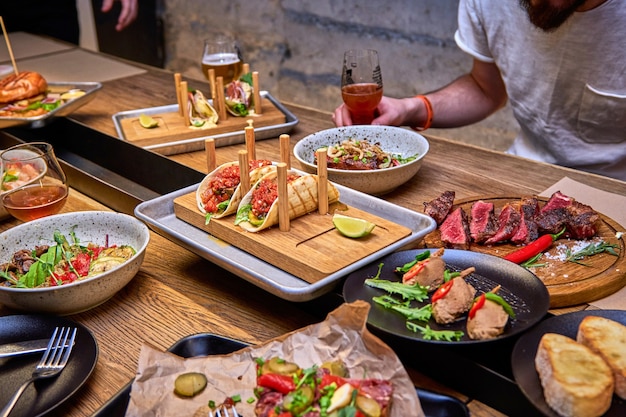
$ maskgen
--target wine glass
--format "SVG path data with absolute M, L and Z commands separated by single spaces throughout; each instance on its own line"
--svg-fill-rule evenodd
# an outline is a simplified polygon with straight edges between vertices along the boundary
M 1 201 L 7 212 L 19 220 L 28 221 L 58 213 L 65 204 L 68 194 L 67 180 L 50 144 L 43 142 L 34 142 L 13 146 L 0 153 L 0 158 L 2 169 L 2 176 L 0 181 Z
M 202 58 L 202 71 L 205 77 L 210 81 L 208 73 L 210 69 L 214 69 L 216 78 L 221 76 L 225 85 L 240 77 L 243 70 L 243 63 L 240 52 L 235 39 L 230 35 L 218 33 L 212 35 L 204 41 L 204 46 Z
M 382 77 L 377 50 L 365 49 L 355 49 L 344 52 L 341 87 L 343 101 L 349 110 L 354 124 L 371 124 L 374 117 L 376 107 L 382 98 L 383 92 L 383 88 Z

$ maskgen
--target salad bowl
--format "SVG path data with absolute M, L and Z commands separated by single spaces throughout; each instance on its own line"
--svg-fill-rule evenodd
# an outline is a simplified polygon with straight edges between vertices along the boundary
M 58 285 L 44 285 L 28 287 L 9 286 L 8 281 L 0 276 L 0 304 L 12 309 L 33 313 L 47 313 L 59 315 L 68 315 L 86 311 L 107 301 L 132 280 L 138 271 L 143 261 L 150 236 L 148 227 L 142 222 L 134 217 L 121 213 L 101 211 L 86 211 L 53 215 L 24 223 L 0 233 L 0 274 L 5 272 L 5 264 L 9 262 L 15 252 L 25 249 L 30 251 L 39 245 L 55 246 L 55 232 L 59 232 L 69 241 L 78 240 L 81 246 L 86 246 L 90 243 L 107 247 L 128 245 L 134 249 L 134 254 L 124 262 L 113 266 L 98 274 Z
M 414 177 L 421 167 L 423 160 L 429 149 L 429 144 L 426 138 L 417 132 L 404 128 L 373 125 L 356 125 L 324 130 L 308 135 L 296 143 L 293 150 L 295 158 L 299 161 L 301 168 L 308 173 L 318 173 L 315 158 L 316 149 L 338 144 L 346 140 L 360 141 L 365 140 L 372 144 L 378 144 L 381 149 L 389 154 L 410 160 L 404 161 L 397 165 L 377 169 L 357 170 L 333 168 L 327 168 L 328 180 L 362 192 L 373 195 L 381 195 L 391 192 Z

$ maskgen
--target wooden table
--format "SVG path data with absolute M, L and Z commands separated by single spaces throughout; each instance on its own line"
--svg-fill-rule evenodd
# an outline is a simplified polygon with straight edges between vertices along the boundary
M 88 416 L 97 410 L 111 397 L 134 377 L 140 348 L 144 341 L 165 350 L 182 337 L 199 332 L 210 332 L 251 343 L 258 343 L 320 320 L 328 312 L 314 303 L 293 303 L 280 299 L 221 269 L 155 233 L 151 233 L 151 241 L 142 268 L 133 281 L 111 300 L 92 310 L 69 317 L 86 326 L 94 333 L 99 345 L 99 357 L 95 371 L 84 387 L 54 415 Z M 538 193 L 565 176 L 609 192 L 624 193 L 626 183 L 551 165 L 539 163 L 435 137 L 429 137 L 430 151 L 419 173 L 404 188 L 384 197 L 389 201 L 421 212 L 423 202 L 432 199 L 445 190 L 455 190 L 458 198 L 487 194 L 521 194 Z M 116 137 L 111 115 L 121 111 L 176 103 L 172 74 L 158 69 L 148 68 L 147 74 L 107 82 L 93 101 L 72 115 L 72 119 Z M 329 114 L 300 106 L 286 105 L 301 121 L 291 134 L 291 145 L 309 133 L 333 126 Z M 496 416 L 501 414 L 483 403 L 453 391 L 410 368 L 416 385 L 456 396 L 466 402 L 474 416 Z M 73 190 L 64 211 L 108 208 Z M 278 139 L 257 141 L 257 157 L 278 160 Z M 171 156 L 175 160 L 206 173 L 204 152 Z M 237 152 L 243 145 L 217 149 L 217 164 L 237 159 Z M 17 225 L 19 221 L 10 220 L 0 223 L 0 231 Z M 206 88 L 204 83 L 190 80 L 191 87 Z M 0 315 L 16 313 L 0 307 Z

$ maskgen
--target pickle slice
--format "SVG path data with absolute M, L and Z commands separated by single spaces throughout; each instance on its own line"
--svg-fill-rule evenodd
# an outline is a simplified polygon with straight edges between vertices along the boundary
M 205 375 L 201 373 L 195 372 L 188 372 L 180 375 L 176 378 L 174 386 L 174 393 L 180 396 L 187 397 L 192 397 L 198 394 L 204 390 L 207 384 L 207 379 Z

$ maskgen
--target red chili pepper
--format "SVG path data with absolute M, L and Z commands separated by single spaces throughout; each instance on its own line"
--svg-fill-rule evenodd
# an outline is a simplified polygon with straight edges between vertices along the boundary
M 419 274 L 424 268 L 428 262 L 430 260 L 426 259 L 428 260 L 421 261 L 416 264 L 412 267 L 403 275 L 402 279 L 403 283 L 411 279 Z
M 346 383 L 346 379 L 339 376 L 328 374 L 324 374 L 318 386 L 319 386 L 320 389 L 333 383 L 335 383 L 338 388 Z
M 433 294 L 431 298 L 431 302 L 434 303 L 440 299 L 444 297 L 449 293 L 451 289 L 453 284 L 453 280 L 450 280 L 440 286 Z
M 486 297 L 484 293 L 483 293 L 475 300 L 468 314 L 470 319 L 473 319 L 477 311 L 484 306 L 486 299 Z
M 552 244 L 555 241 L 565 232 L 565 228 L 556 234 L 548 234 L 542 236 L 525 246 L 515 251 L 510 253 L 503 258 L 505 259 L 518 264 L 523 262 L 531 258 L 548 249 Z
M 283 394 L 287 394 L 292 391 L 294 391 L 296 387 L 292 377 L 288 375 L 284 375 L 269 373 L 260 375 L 257 379 L 257 384 L 263 387 L 275 390 Z

